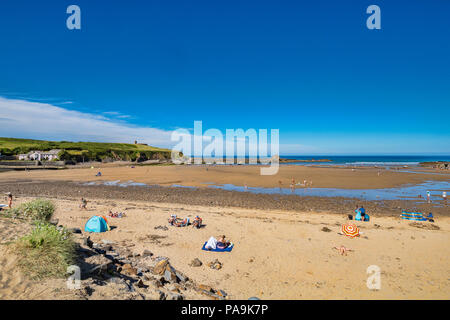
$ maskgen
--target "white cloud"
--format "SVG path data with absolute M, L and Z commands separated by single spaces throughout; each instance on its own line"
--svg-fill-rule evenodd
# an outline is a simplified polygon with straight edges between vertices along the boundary
M 102 116 L 65 109 L 60 107 L 45 103 L 8 99 L 0 97 L 0 136 L 55 140 L 86 141 L 133 143 L 135 139 L 142 143 L 147 143 L 150 145 L 164 147 L 170 147 L 175 144 L 171 141 L 171 131 L 164 130 L 148 127 L 140 127 L 117 121 L 113 121 Z
M 52 140 L 109 142 L 133 143 L 135 139 L 139 142 L 154 146 L 170 148 L 179 142 L 171 142 L 172 131 L 148 127 L 134 126 L 124 121 L 128 116 L 115 111 L 93 114 L 70 110 L 47 103 L 35 102 L 18 99 L 8 99 L 0 96 L 0 136 L 9 137 Z M 286 144 L 280 143 L 280 154 L 293 154 L 306 153 L 317 150 L 313 147 L 296 144 Z M 204 136 L 203 148 L 209 144 L 210 137 Z M 225 139 L 222 144 L 225 146 Z M 192 134 L 193 129 L 189 130 Z

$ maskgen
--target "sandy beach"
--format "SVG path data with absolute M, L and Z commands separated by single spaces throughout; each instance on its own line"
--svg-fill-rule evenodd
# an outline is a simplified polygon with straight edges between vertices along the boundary
M 230 299 L 247 299 L 253 295 L 263 299 L 448 299 L 450 291 L 449 270 L 450 252 L 444 244 L 449 243 L 449 217 L 438 218 L 435 224 L 427 223 L 414 224 L 394 217 L 378 217 L 369 222 L 356 222 L 362 233 L 360 237 L 352 239 L 338 234 L 341 224 L 346 222 L 346 216 L 331 213 L 301 212 L 196 206 L 188 205 L 91 199 L 87 211 L 79 211 L 78 201 L 74 200 L 55 200 L 58 208 L 54 216 L 64 225 L 82 229 L 87 219 L 93 214 L 104 214 L 111 208 L 128 213 L 126 218 L 110 218 L 110 225 L 117 227 L 108 232 L 90 235 L 94 241 L 106 240 L 133 243 L 133 251 L 138 252 L 147 249 L 158 255 L 170 257 L 171 264 L 188 276 L 205 285 L 221 288 L 227 292 Z M 21 296 L 25 289 L 23 277 L 16 274 L 11 280 L 10 265 L 14 263 L 12 255 L 2 255 L 0 297 L 9 299 L 33 297 L 43 284 L 35 284 L 28 287 L 26 296 Z M 198 230 L 191 227 L 181 228 L 170 227 L 167 231 L 154 228 L 158 226 L 167 226 L 167 219 L 172 214 L 192 218 L 199 214 L 204 220 L 206 227 Z M 218 253 L 201 251 L 202 244 L 209 238 L 221 234 L 226 234 L 236 246 L 231 253 Z M 367 269 L 371 264 L 381 268 L 381 290 L 369 290 L 366 285 Z M 55 298 L 57 292 L 64 289 L 64 281 L 47 281 L 50 289 L 38 299 Z M 217 258 L 224 266 L 219 270 L 211 269 L 205 264 Z M 343 257 L 333 247 L 342 245 L 354 250 Z M 192 267 L 188 264 L 197 257 L 204 263 L 201 267 Z M 68 292 L 65 298 L 76 298 L 75 294 Z M 2 238 L 6 237 L 7 228 L 3 225 Z M 30 200 L 21 197 L 20 201 Z M 160 239 L 155 242 L 147 239 Z
M 450 294 L 450 250 L 445 246 L 450 240 L 450 226 L 449 207 L 439 201 L 429 204 L 422 200 L 367 201 L 343 198 L 302 197 L 294 195 L 266 195 L 206 188 L 205 182 L 238 184 L 243 181 L 250 186 L 274 186 L 281 180 L 288 184 L 291 175 L 313 179 L 314 185 L 345 188 L 373 188 L 390 187 L 433 180 L 448 181 L 448 175 L 437 175 L 427 171 L 419 174 L 383 170 L 380 176 L 375 168 L 352 169 L 291 166 L 281 167 L 279 176 L 265 178 L 254 173 L 258 168 L 249 166 L 213 167 L 150 166 L 152 167 L 84 169 L 20 172 L 5 172 L 0 174 L 0 191 L 16 194 L 18 204 L 39 197 L 51 199 L 58 206 L 54 216 L 64 227 L 84 229 L 84 224 L 92 215 L 106 215 L 109 210 L 127 212 L 125 218 L 110 218 L 111 231 L 89 235 L 95 242 L 107 241 L 130 244 L 133 252 L 151 251 L 154 255 L 168 257 L 175 268 L 200 284 L 222 289 L 228 294 L 227 299 L 247 299 L 254 296 L 264 299 L 448 299 Z M 80 294 L 66 289 L 63 279 L 29 282 L 14 266 L 14 256 L 3 250 L 0 271 L 0 297 L 12 299 L 107 299 L 114 295 L 112 289 L 97 289 L 91 294 Z M 371 222 L 357 222 L 362 236 L 352 239 L 339 234 L 341 225 L 348 222 L 347 215 L 353 212 L 355 204 L 364 204 L 371 217 Z M 212 236 L 217 237 L 223 233 L 236 245 L 231 253 L 219 253 L 201 251 L 202 244 Z M 436 218 L 435 223 L 426 222 L 414 223 L 400 219 L 401 207 L 419 207 L 425 212 L 432 210 Z M 170 227 L 167 221 L 171 214 L 192 219 L 197 215 L 202 217 L 206 226 L 202 229 Z M 27 226 L 2 220 L 1 236 L 3 243 L 26 232 Z M 85 183 L 104 181 L 120 180 L 159 184 L 151 188 L 109 186 Z M 381 271 L 381 290 L 369 290 L 366 283 L 368 277 L 367 268 L 372 265 L 378 266 Z M 89 198 L 88 211 L 79 210 L 79 197 Z M 223 264 L 220 270 L 211 269 L 206 265 L 217 259 Z M 192 292 L 185 292 L 186 299 L 201 299 L 205 297 Z M 342 246 L 354 250 L 343 256 L 334 247 Z M 123 299 L 145 298 L 145 293 L 139 296 L 118 294 Z M 173 184 L 200 187 L 195 189 L 168 187 Z M 190 266 L 191 261 L 197 258 L 204 264 L 199 267 Z M 79 237 L 81 242 L 88 235 L 83 232 Z M 103 177 L 95 177 L 95 173 L 100 170 Z

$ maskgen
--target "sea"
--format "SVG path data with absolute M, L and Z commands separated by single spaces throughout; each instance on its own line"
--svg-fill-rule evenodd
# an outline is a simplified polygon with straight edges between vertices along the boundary
M 450 161 L 450 155 L 429 156 L 397 155 L 371 155 L 363 156 L 359 155 L 355 156 L 344 155 L 340 156 L 327 155 L 319 156 L 302 156 L 280 156 L 280 158 L 294 160 L 303 160 L 298 162 L 290 162 L 286 164 L 311 165 L 339 165 L 362 166 L 378 166 L 382 167 L 397 166 L 415 166 L 422 162 L 445 161 Z M 312 160 L 321 160 L 322 159 L 332 160 L 328 162 L 317 162 Z M 310 160 L 312 161 L 303 161 L 305 160 Z

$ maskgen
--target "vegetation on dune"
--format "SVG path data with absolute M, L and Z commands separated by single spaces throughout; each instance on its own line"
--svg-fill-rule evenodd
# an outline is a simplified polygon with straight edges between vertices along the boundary
M 92 161 L 115 161 L 119 160 L 132 161 L 144 161 L 154 159 L 170 159 L 171 151 L 167 149 L 163 149 L 146 145 L 140 144 L 112 143 L 84 142 L 74 142 L 62 141 L 58 142 L 50 141 L 25 139 L 5 138 L 0 138 L 0 154 L 10 156 L 27 153 L 34 150 L 47 151 L 53 149 L 61 149 L 59 156 L 60 160 L 77 162 Z
M 18 256 L 18 265 L 24 273 L 32 279 L 40 279 L 58 277 L 65 277 L 67 269 L 73 262 L 75 258 L 75 243 L 72 238 L 72 234 L 65 228 L 59 228 L 45 222 L 38 222 L 32 231 L 27 235 L 19 239 L 12 244 L 12 249 Z
M 35 226 L 30 233 L 20 238 L 11 244 L 12 251 L 18 255 L 18 265 L 24 273 L 33 279 L 39 279 L 55 277 L 62 277 L 66 275 L 67 267 L 72 264 L 75 258 L 75 253 L 76 245 L 72 238 L 72 233 L 62 227 L 56 227 L 48 222 L 51 218 L 55 210 L 55 206 L 51 201 L 44 199 L 36 199 L 8 210 L 9 216 L 33 220 Z
M 36 199 L 22 204 L 9 210 L 8 209 L 8 213 L 16 217 L 20 217 L 42 222 L 49 221 L 51 218 L 55 210 L 55 206 L 50 200 L 40 199 Z

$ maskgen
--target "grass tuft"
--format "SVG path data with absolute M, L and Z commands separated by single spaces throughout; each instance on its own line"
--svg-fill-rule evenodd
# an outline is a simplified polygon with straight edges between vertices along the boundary
M 20 205 L 14 208 L 10 209 L 8 213 L 17 217 L 28 218 L 37 221 L 49 221 L 51 218 L 55 210 L 55 206 L 50 200 L 40 199 L 36 199 L 29 202 Z
M 15 241 L 12 245 L 13 251 L 19 256 L 18 265 L 26 275 L 33 279 L 39 279 L 60 277 L 64 277 L 67 271 L 67 267 L 72 264 L 75 258 L 75 243 L 72 238 L 72 234 L 65 228 L 58 228 L 53 225 L 43 222 L 38 222 L 29 234 Z

